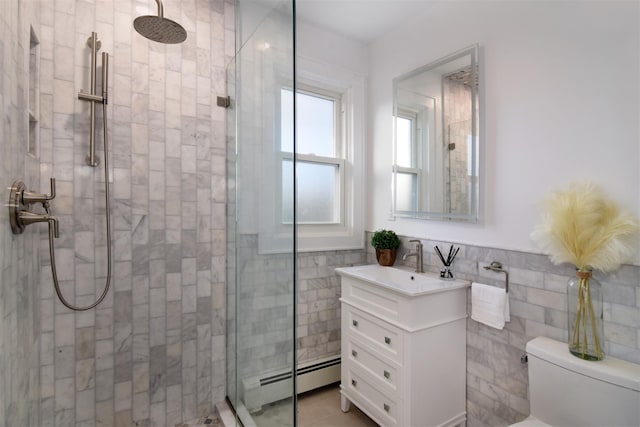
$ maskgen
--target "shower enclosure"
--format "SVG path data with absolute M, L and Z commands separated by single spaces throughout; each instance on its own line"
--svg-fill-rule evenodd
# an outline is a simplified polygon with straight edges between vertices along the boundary
M 245 425 L 267 425 L 292 426 L 296 424 L 295 345 L 296 294 L 295 289 L 296 260 L 293 158 L 283 156 L 279 141 L 293 140 L 293 129 L 281 125 L 286 118 L 292 119 L 293 111 L 286 111 L 281 104 L 281 89 L 294 90 L 294 1 L 262 2 L 251 0 L 241 0 L 236 3 L 236 56 L 227 69 L 227 82 L 230 105 L 227 111 L 227 376 L 226 384 L 228 400 L 236 411 L 237 418 Z

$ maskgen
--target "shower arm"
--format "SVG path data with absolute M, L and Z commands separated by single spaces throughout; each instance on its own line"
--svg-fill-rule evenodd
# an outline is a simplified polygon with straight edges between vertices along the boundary
M 163 5 L 161 1 L 162 0 L 155 0 L 157 4 L 158 12 L 158 16 L 162 18 L 164 17 L 163 10 Z

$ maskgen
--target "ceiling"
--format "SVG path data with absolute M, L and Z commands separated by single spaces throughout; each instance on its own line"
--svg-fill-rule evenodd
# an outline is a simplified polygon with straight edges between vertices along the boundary
M 305 21 L 355 39 L 366 44 L 374 40 L 383 34 L 404 23 L 412 16 L 421 10 L 425 10 L 431 0 L 296 0 L 296 15 L 299 20 Z

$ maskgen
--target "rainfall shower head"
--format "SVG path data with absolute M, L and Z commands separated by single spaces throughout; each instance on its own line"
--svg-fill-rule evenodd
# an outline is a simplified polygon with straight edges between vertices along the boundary
M 163 17 L 163 6 L 161 0 L 156 0 L 158 7 L 158 15 L 148 15 L 137 17 L 133 23 L 135 30 L 143 36 L 153 41 L 168 44 L 176 44 L 185 41 L 187 36 L 185 29 L 179 23 Z

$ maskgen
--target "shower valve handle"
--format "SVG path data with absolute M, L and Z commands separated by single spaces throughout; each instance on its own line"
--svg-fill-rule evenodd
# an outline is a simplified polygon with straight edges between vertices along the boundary
M 43 214 L 35 213 L 24 210 L 19 212 L 18 219 L 19 222 L 23 228 L 28 225 L 38 223 L 45 222 L 49 223 L 50 227 L 53 227 L 53 233 L 55 238 L 59 238 L 59 222 L 57 217 L 47 214 Z
M 22 203 L 25 205 L 29 205 L 35 203 L 42 203 L 44 208 L 48 211 L 48 201 L 54 199 L 56 196 L 56 191 L 55 178 L 51 177 L 50 180 L 50 194 L 38 193 L 26 190 L 22 191 Z

